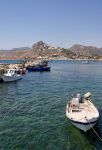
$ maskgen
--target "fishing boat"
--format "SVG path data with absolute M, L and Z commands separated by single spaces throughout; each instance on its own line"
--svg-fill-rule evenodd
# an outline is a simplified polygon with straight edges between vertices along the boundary
M 26 69 L 29 71 L 50 71 L 51 67 L 49 65 L 48 67 L 48 62 L 46 61 L 40 61 L 42 62 L 38 62 L 38 63 L 27 66 Z
M 85 94 L 84 97 L 80 96 L 80 94 L 77 94 L 76 97 L 72 96 L 69 100 L 67 104 L 66 111 L 66 115 L 67 117 L 73 125 L 82 130 L 85 132 L 86 132 L 92 128 L 93 128 L 93 127 L 97 122 L 99 118 L 99 113 L 97 109 L 94 105 L 91 99 L 91 93 L 89 92 Z
M 50 67 L 46 67 L 38 66 L 31 66 L 27 67 L 27 70 L 30 71 L 50 71 Z
M 5 72 L 2 76 L 3 81 L 5 82 L 9 82 L 16 81 L 20 79 L 22 79 L 22 75 L 17 73 L 16 69 L 8 69 L 7 68 L 6 73 Z

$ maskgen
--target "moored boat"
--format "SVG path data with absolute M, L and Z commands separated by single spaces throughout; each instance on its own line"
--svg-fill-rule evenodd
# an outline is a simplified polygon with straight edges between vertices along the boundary
M 67 104 L 66 111 L 66 115 L 72 124 L 78 128 L 84 131 L 85 132 L 91 129 L 97 122 L 99 118 L 99 113 L 97 109 L 94 105 L 91 100 L 91 93 L 89 92 L 85 94 L 83 98 L 79 96 L 81 95 L 79 94 L 78 93 L 76 97 L 74 97 L 70 98 L 70 99 Z
M 1 77 L 4 82 L 9 82 L 16 81 L 20 79 L 22 79 L 22 75 L 17 73 L 16 69 L 8 69 L 7 68 L 6 73 L 3 74 L 2 77 Z
M 25 68 L 29 71 L 50 71 L 51 67 L 49 65 L 48 67 L 48 62 L 46 61 L 42 61 L 35 64 L 29 65 Z
M 50 67 L 46 67 L 38 66 L 31 66 L 27 67 L 27 70 L 30 71 L 50 71 Z

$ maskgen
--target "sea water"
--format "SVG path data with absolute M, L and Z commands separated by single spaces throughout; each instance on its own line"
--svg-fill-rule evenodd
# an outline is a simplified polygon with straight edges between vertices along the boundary
M 0 83 L 0 150 L 61 150 L 101 150 L 102 146 L 102 143 L 97 137 L 92 130 L 87 133 L 82 132 L 71 124 L 68 119 L 65 115 L 66 106 L 69 96 L 79 93 L 84 94 L 90 91 L 92 94 L 92 98 L 95 105 L 100 111 L 100 119 L 96 127 L 98 133 L 102 138 L 102 120 L 101 116 L 102 112 L 101 113 L 102 105 L 102 63 L 97 62 L 83 63 L 80 61 L 52 61 L 48 63 L 51 67 L 51 72 L 30 72 L 25 75 L 23 79 L 16 82 L 8 83 Z

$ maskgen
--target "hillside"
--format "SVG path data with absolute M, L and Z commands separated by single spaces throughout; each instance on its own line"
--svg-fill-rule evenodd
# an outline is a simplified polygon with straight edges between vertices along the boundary
M 80 59 L 97 59 L 102 58 L 102 48 L 99 48 L 91 46 L 85 46 L 77 44 L 72 46 L 72 47 L 65 49 L 65 48 L 50 46 L 42 41 L 40 41 L 38 42 L 33 44 L 32 47 L 32 48 L 27 47 L 21 48 L 15 48 L 11 50 L 0 50 L 0 60 L 9 59 L 13 60 L 14 59 L 28 59 L 32 58 L 45 57 L 49 59 L 58 59 L 63 58 Z
M 91 46 L 85 46 L 77 44 L 76 44 L 70 48 L 68 49 L 70 50 L 76 54 L 78 58 L 79 56 L 79 58 L 82 57 L 95 58 L 102 57 L 102 48 L 99 48 Z

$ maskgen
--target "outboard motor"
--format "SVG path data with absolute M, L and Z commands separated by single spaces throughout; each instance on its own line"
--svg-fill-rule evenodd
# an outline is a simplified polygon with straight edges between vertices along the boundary
M 90 99 L 91 95 L 91 93 L 89 92 L 84 95 L 84 96 L 86 100 Z
M 84 102 L 82 97 L 78 92 L 77 97 L 79 99 L 79 103 L 83 103 Z

